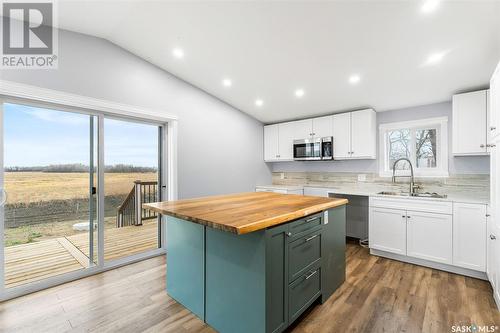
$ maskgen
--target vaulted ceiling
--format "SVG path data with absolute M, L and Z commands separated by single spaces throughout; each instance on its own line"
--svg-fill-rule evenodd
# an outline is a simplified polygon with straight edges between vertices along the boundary
M 104 38 L 137 55 L 266 123 L 324 114 L 370 106 L 379 111 L 450 100 L 453 93 L 487 86 L 492 72 L 500 57 L 500 1 L 440 1 L 434 11 L 426 12 L 422 10 L 423 1 L 411 1 L 359 1 L 223 2 L 202 1 L 196 2 L 146 1 L 64 1 L 59 3 L 59 27 Z M 353 75 L 359 76 L 359 82 L 353 84 L 348 81 Z M 224 78 L 231 81 L 230 88 L 223 84 Z M 262 102 L 261 107 L 255 104 L 259 98 Z

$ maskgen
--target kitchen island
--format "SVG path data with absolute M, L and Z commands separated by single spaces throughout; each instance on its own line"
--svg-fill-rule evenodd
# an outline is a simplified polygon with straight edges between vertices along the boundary
M 202 198 L 145 204 L 146 208 L 167 216 L 167 293 L 219 332 L 281 332 L 297 319 L 316 299 L 324 302 L 345 281 L 345 206 L 348 200 L 261 192 L 253 192 Z

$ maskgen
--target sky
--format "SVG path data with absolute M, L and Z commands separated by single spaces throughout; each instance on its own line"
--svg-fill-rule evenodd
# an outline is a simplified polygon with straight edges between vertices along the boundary
M 90 145 L 90 115 L 73 113 L 6 103 L 4 107 L 3 127 L 4 137 L 4 167 L 22 166 L 21 167 L 79 163 L 89 165 Z M 111 119 L 106 118 L 104 123 L 105 159 L 105 165 L 128 164 L 136 166 L 157 167 L 158 161 L 158 126 Z

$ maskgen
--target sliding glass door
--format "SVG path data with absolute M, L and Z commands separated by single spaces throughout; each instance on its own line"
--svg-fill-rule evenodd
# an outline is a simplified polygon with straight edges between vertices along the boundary
M 0 233 L 2 241 L 0 252 L 0 298 L 3 291 L 33 286 L 44 281 L 60 281 L 70 276 L 75 277 L 108 267 L 118 260 L 120 264 L 161 248 L 161 217 L 141 208 L 142 204 L 161 200 L 162 185 L 162 146 L 164 131 L 163 125 L 117 118 L 109 118 L 103 114 L 78 112 L 56 108 L 34 106 L 28 103 L 5 103 L 0 103 Z
M 96 201 L 94 181 L 95 124 L 97 120 L 93 115 L 66 112 L 54 109 L 34 107 L 20 104 L 4 103 L 3 108 L 3 187 L 8 196 L 3 211 L 4 276 L 5 288 L 11 288 L 38 281 L 66 273 L 89 268 L 93 263 L 88 250 L 93 239 L 93 231 L 96 225 Z M 85 246 L 77 245 L 85 242 Z
M 161 126 L 115 119 L 105 118 L 104 123 L 104 153 L 105 159 L 104 182 L 105 186 L 104 260 L 107 261 L 121 258 L 158 248 L 160 244 L 159 221 L 158 215 L 142 208 L 143 203 L 159 201 L 160 155 L 159 151 L 161 144 Z

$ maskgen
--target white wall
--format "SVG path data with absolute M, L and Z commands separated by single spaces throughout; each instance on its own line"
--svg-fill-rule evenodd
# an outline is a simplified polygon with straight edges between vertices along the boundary
M 81 34 L 61 30 L 59 36 L 59 68 L 55 70 L 3 70 L 0 74 L 1 79 L 13 81 L 81 95 L 161 110 L 179 116 L 178 143 L 178 182 L 179 198 L 185 198 L 208 195 L 246 191 L 252 191 L 257 183 L 263 184 L 271 181 L 270 167 L 263 162 L 263 128 L 261 123 L 217 99 L 105 40 Z
M 341 161 L 309 162 L 289 162 L 271 163 L 273 172 L 298 172 L 302 171 L 319 172 L 348 172 L 371 173 L 378 173 L 378 160 L 355 160 L 353 161 Z M 377 141 L 378 139 L 378 125 L 387 123 L 421 119 L 446 116 L 448 117 L 448 132 L 449 138 L 448 143 L 449 147 L 448 152 L 452 151 L 452 102 L 444 102 L 435 104 L 395 110 L 377 113 Z M 453 157 L 450 152 L 449 159 L 449 174 L 489 174 L 489 156 L 483 156 Z

